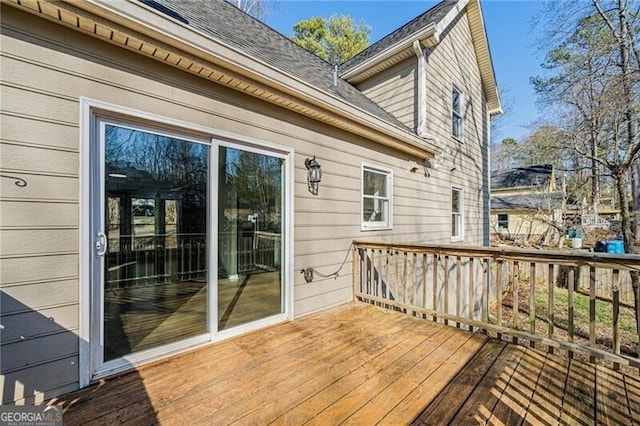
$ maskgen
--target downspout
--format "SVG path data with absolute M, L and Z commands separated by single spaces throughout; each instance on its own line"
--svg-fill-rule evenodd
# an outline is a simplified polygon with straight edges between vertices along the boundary
M 413 42 L 413 50 L 417 57 L 417 125 L 416 132 L 418 136 L 430 139 L 435 140 L 434 136 L 427 133 L 426 112 L 426 61 L 426 57 L 424 52 L 421 47 L 419 39 Z

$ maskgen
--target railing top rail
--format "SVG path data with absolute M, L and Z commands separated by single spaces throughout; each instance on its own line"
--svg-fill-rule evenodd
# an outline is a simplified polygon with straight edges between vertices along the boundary
M 505 259 L 532 262 L 542 262 L 570 265 L 593 265 L 607 268 L 634 269 L 640 269 L 640 255 L 632 254 L 614 254 L 590 252 L 580 252 L 553 250 L 528 249 L 509 247 L 492 247 L 470 246 L 450 244 L 404 243 L 390 243 L 377 241 L 355 240 L 353 242 L 356 247 L 426 253 L 437 253 L 491 259 Z

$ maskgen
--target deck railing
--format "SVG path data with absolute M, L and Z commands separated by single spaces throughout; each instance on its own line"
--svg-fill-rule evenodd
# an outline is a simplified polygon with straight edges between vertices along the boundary
M 569 357 L 580 356 L 595 362 L 606 363 L 617 369 L 622 365 L 640 369 L 640 341 L 638 316 L 633 303 L 620 303 L 620 281 L 632 271 L 640 271 L 640 256 L 603 254 L 578 251 L 554 251 L 443 245 L 370 243 L 355 241 L 353 260 L 353 278 L 354 294 L 357 299 L 448 324 L 492 334 L 500 338 L 508 337 L 516 343 L 528 342 L 533 347 L 544 346 L 552 353 L 556 348 L 566 350 Z M 595 293 L 598 281 L 606 281 L 612 292 L 607 296 Z
M 186 281 L 205 278 L 207 273 L 208 255 L 207 238 L 206 234 L 177 234 L 122 235 L 116 234 L 109 237 L 106 278 L 107 288 L 123 288 L 153 285 L 169 281 Z M 230 272 L 219 266 L 219 276 L 225 277 L 232 273 L 242 274 L 258 270 L 277 270 L 280 266 L 280 234 L 258 231 L 250 233 L 220 232 L 215 249 L 221 264 L 233 264 L 234 270 Z

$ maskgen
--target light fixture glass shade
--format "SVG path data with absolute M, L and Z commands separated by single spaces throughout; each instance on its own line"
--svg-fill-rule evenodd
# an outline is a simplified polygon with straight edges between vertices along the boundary
M 316 161 L 315 156 L 311 159 L 307 158 L 305 161 L 305 165 L 308 170 L 308 182 L 313 184 L 321 182 L 322 174 L 321 165 Z

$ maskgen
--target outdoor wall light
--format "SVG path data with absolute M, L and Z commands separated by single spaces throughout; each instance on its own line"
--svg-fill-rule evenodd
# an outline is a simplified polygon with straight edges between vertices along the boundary
M 321 181 L 322 175 L 321 165 L 316 161 L 315 155 L 313 158 L 309 158 L 305 159 L 305 166 L 308 170 L 307 175 L 308 188 L 309 192 L 314 195 L 318 195 L 318 185 Z

